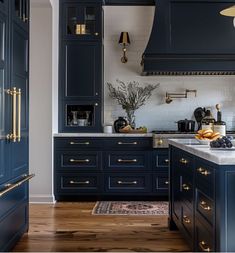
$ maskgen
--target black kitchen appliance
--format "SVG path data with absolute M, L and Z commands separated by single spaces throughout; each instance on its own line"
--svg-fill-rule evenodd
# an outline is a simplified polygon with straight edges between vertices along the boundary
M 195 130 L 195 121 L 191 120 L 184 119 L 186 120 L 181 120 L 177 122 L 178 126 L 178 131 L 181 132 L 194 132 Z

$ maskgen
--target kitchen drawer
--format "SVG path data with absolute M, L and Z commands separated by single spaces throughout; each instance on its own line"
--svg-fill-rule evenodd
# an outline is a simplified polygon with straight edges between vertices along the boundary
M 105 146 L 108 150 L 112 149 L 125 150 L 141 150 L 152 149 L 152 138 L 144 137 L 145 138 L 135 137 L 137 138 L 129 137 L 118 137 L 116 138 L 106 138 L 105 141 Z
M 150 158 L 151 154 L 149 152 L 143 151 L 114 151 L 112 152 L 106 152 L 104 155 L 104 160 L 105 168 L 106 170 L 119 172 L 120 170 L 128 172 L 129 171 L 133 171 L 134 168 L 136 172 L 137 171 L 143 171 L 151 170 L 150 163 Z
M 102 157 L 101 152 L 91 151 L 62 151 L 60 152 L 56 152 L 56 169 L 70 172 L 89 171 L 97 171 L 101 170 L 101 163 Z
M 182 176 L 181 177 L 181 191 L 182 201 L 186 204 L 191 208 L 193 208 L 193 201 L 194 197 L 193 184 L 192 179 L 184 175 Z
M 168 171 L 169 161 L 169 153 L 168 149 L 159 149 L 161 150 L 154 151 L 153 154 L 153 169 L 156 170 L 161 170 Z
M 197 188 L 196 193 L 196 216 L 199 216 L 199 218 L 204 218 L 206 221 L 212 225 L 214 224 L 215 208 L 214 203 L 215 202 L 206 195 L 199 190 Z
M 2 196 L 0 199 L 0 207 L 1 205 L 0 212 L 0 217 L 2 217 L 6 214 L 11 210 L 21 203 L 27 200 L 28 196 L 28 185 L 29 184 L 25 183 L 20 186 Z M 0 187 L 0 191 L 1 191 L 7 188 L 4 185 Z M 14 184 L 14 182 L 11 183 Z
M 122 174 L 115 175 L 111 174 L 106 174 L 105 177 L 105 186 L 106 192 L 119 193 L 144 193 L 151 192 L 152 188 L 150 174 L 139 174 L 135 173 L 131 174 L 122 173 Z
M 181 222 L 188 236 L 189 236 L 193 239 L 194 226 L 193 209 L 189 208 L 185 205 L 182 205 L 182 213 Z
M 89 173 L 89 175 L 80 173 L 80 174 L 75 173 L 77 174 L 58 174 L 57 177 L 57 191 L 59 194 L 62 193 L 76 194 L 77 193 L 99 193 L 102 187 L 102 180 L 100 175 L 98 174 L 93 173 Z
M 206 226 L 197 219 L 195 221 L 195 251 L 198 252 L 214 252 L 215 250 L 215 245 L 214 234 L 211 226 Z
M 214 196 L 214 190 L 215 184 L 214 186 L 215 180 L 215 169 L 209 164 L 203 160 L 199 159 L 196 162 L 196 187 L 207 193 L 207 195 L 209 195 L 212 199 Z
M 179 170 L 181 173 L 185 173 L 185 174 L 189 175 L 189 177 L 193 178 L 194 166 L 194 161 L 193 156 L 188 153 L 181 150 L 177 150 L 176 154 L 175 152 L 176 158 L 176 166 L 179 166 Z
M 168 195 L 169 185 L 169 178 L 167 174 L 154 174 L 153 177 L 153 182 L 154 192 L 156 192 L 162 195 L 166 195 L 166 196 Z
M 95 148 L 99 148 L 103 147 L 103 139 L 97 138 L 86 137 L 74 138 L 73 137 L 67 138 L 63 138 L 59 137 L 61 138 L 55 138 L 54 142 L 55 150 L 60 149 L 66 149 L 64 150 L 70 149 L 74 150 L 74 149 L 78 150 L 91 149 Z
M 0 220 L 0 251 L 10 251 L 22 234 L 27 231 L 28 225 L 28 206 L 27 204 L 23 204 L 19 206 L 12 212 L 9 215 Z

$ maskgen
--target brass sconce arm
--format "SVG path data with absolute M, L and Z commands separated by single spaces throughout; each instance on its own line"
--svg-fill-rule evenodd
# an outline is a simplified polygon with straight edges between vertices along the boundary
M 183 98 L 188 98 L 188 93 L 194 93 L 196 98 L 197 96 L 197 90 L 194 90 L 186 89 L 184 93 L 171 93 L 167 92 L 166 95 L 165 100 L 167 104 L 169 104 L 174 100 L 172 99 Z

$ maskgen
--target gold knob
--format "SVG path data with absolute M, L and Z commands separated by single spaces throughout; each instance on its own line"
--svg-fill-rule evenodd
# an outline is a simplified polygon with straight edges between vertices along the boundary
M 188 161 L 186 159 L 182 158 L 181 160 L 180 158 L 180 163 L 184 164 L 188 164 Z
M 161 146 L 163 144 L 163 140 L 162 139 L 158 139 L 157 144 L 159 146 Z
M 95 103 L 95 106 L 98 107 L 100 105 L 97 103 Z
M 100 34 L 97 32 L 93 35 L 98 36 Z

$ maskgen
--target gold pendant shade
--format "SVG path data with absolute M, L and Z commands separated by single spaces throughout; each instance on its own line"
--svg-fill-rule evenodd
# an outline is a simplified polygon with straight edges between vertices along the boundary
M 224 16 L 235 17 L 235 5 L 234 5 L 230 7 L 221 11 L 220 14 Z

